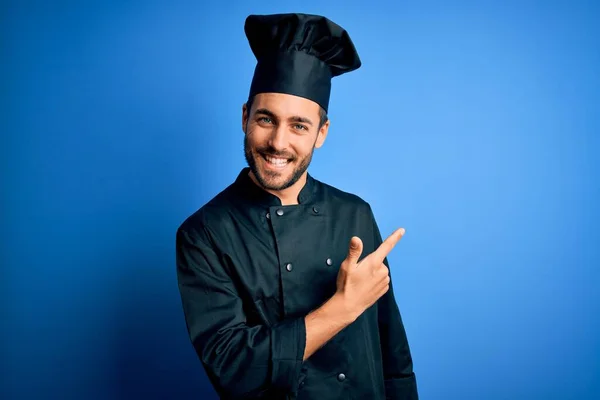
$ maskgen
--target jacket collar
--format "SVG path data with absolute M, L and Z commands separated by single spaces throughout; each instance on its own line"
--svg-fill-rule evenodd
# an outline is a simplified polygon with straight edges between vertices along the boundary
M 255 203 L 266 206 L 281 206 L 282 204 L 280 199 L 276 196 L 268 192 L 256 184 L 249 175 L 250 169 L 249 167 L 244 167 L 241 171 L 235 181 L 234 186 L 240 198 Z M 308 173 L 306 183 L 299 193 L 298 200 L 299 204 L 304 204 L 310 202 L 314 197 L 317 186 L 313 177 Z

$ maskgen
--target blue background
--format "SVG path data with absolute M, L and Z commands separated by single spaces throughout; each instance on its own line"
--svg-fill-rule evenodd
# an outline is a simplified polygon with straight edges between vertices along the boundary
M 317 179 L 357 194 L 372 204 L 384 236 L 403 225 L 408 233 L 390 257 L 398 302 L 406 323 L 422 399 L 600 399 L 600 234 L 600 161 L 600 7 L 593 2 L 442 1 L 410 2 L 276 2 L 108 2 L 97 3 L 3 2 L 0 27 L 1 52 L 2 272 L 2 399 L 212 399 L 215 395 L 187 338 L 176 281 L 174 261 L 175 230 L 182 220 L 231 182 L 243 166 L 241 108 L 247 94 L 255 63 L 242 29 L 247 14 L 298 11 L 324 14 L 349 30 L 363 61 L 362 69 L 334 80 L 330 111 L 332 124 L 326 145 L 317 151 L 310 171 Z

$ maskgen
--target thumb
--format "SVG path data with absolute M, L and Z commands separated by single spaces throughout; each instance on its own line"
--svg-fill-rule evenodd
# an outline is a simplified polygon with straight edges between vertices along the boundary
M 350 241 L 348 255 L 346 259 L 352 264 L 356 264 L 363 250 L 363 245 L 362 241 L 359 237 L 355 236 L 353 236 Z

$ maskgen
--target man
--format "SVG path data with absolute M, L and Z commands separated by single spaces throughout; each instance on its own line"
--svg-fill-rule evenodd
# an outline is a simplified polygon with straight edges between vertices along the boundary
M 361 63 L 347 32 L 324 17 L 304 14 L 248 16 L 245 31 L 257 62 L 248 102 L 241 108 L 245 155 L 248 163 L 234 182 L 183 222 L 177 232 L 177 269 L 179 286 L 189 335 L 208 376 L 220 397 L 226 399 L 418 399 L 417 390 L 407 338 L 394 296 L 386 257 L 405 231 L 400 228 L 383 242 L 369 204 L 358 197 L 317 181 L 307 171 L 314 149 L 323 146 L 330 125 L 327 115 L 331 78 L 359 68 Z

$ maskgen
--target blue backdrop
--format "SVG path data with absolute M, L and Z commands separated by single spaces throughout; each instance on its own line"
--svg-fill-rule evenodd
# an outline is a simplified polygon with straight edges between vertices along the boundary
M 334 80 L 330 113 L 332 124 L 326 145 L 317 151 L 310 172 L 318 179 L 357 194 L 372 204 L 384 236 L 403 225 L 408 233 L 390 257 L 397 296 L 410 339 L 422 399 L 600 399 L 600 234 L 600 161 L 600 7 L 593 1 L 323 2 L 293 2 L 90 2 L 3 2 L 1 15 L 2 237 L 2 399 L 214 399 L 214 394 L 187 337 L 176 281 L 174 259 L 175 230 L 182 220 L 231 182 L 243 166 L 241 112 L 255 64 L 242 29 L 247 14 L 297 11 L 325 14 L 349 30 L 363 61 L 362 69 Z

